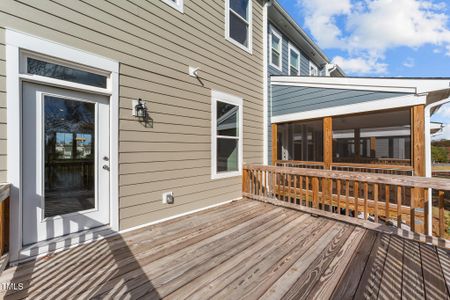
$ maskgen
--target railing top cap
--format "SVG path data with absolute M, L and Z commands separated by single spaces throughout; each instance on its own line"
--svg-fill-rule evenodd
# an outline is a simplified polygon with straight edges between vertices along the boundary
M 385 184 L 410 187 L 423 188 L 430 188 L 440 190 L 450 190 L 450 180 L 439 178 L 430 178 L 414 176 L 384 174 L 360 172 L 339 171 L 301 168 L 296 167 L 266 166 L 253 164 L 244 165 L 244 169 L 264 170 L 288 174 L 295 175 L 300 175 L 307 176 L 356 181 L 371 183 Z

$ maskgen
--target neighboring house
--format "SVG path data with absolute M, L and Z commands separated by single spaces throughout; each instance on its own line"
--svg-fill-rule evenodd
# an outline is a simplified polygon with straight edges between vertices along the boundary
M 265 2 L 260 0 L 244 1 L 159 0 L 145 1 L 18 1 L 6 0 L 0 2 L 0 182 L 11 182 L 11 260 L 45 252 L 51 247 L 42 241 L 68 236 L 51 245 L 53 249 L 113 231 L 133 228 L 235 199 L 241 197 L 241 176 L 243 163 L 263 163 L 263 29 L 261 25 Z M 140 118 L 134 116 L 139 97 L 146 106 L 148 117 Z M 163 192 L 174 194 L 174 204 L 162 203 Z M 86 230 L 81 236 L 74 233 Z
M 330 61 L 322 51 L 308 36 L 281 6 L 276 0 L 268 9 L 268 20 L 267 25 L 268 41 L 267 66 L 268 82 L 270 82 L 270 76 L 333 76 L 340 77 L 345 76 L 344 72 L 336 65 L 330 63 Z M 272 139 L 271 128 L 272 105 L 270 101 L 271 97 L 267 97 L 268 106 L 267 113 L 267 130 L 268 142 Z M 272 147 L 270 142 L 267 145 L 267 160 L 271 164 L 272 156 Z M 269 83 L 268 96 L 271 92 Z

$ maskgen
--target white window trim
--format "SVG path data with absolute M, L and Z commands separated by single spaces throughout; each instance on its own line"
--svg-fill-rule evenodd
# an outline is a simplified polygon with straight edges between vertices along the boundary
M 295 46 L 290 43 L 288 43 L 288 74 L 291 75 L 299 76 L 300 75 L 301 57 L 300 52 Z M 296 74 L 291 74 L 291 51 L 295 52 L 298 56 L 298 69 L 297 67 L 298 73 Z
M 211 93 L 211 179 L 219 179 L 240 176 L 242 175 L 243 155 L 243 99 L 239 97 L 228 94 L 221 92 L 212 90 Z M 217 103 L 218 101 L 238 106 L 239 116 L 239 124 L 238 157 L 238 171 L 222 172 L 218 173 L 217 170 Z
M 8 125 L 7 130 L 8 139 L 7 148 L 7 162 L 8 166 L 7 179 L 14 187 L 11 192 L 11 216 L 15 216 L 11 220 L 9 253 L 11 263 L 16 262 L 19 258 L 22 245 L 22 151 L 21 132 L 22 128 L 21 89 L 22 81 L 33 81 L 71 89 L 95 92 L 96 88 L 98 93 L 110 96 L 110 213 L 110 228 L 115 231 L 119 231 L 118 179 L 118 150 L 119 90 L 119 62 L 66 46 L 37 37 L 15 31 L 7 28 L 5 34 L 6 48 L 6 60 L 7 112 Z M 107 90 L 41 76 L 21 74 L 20 65 L 21 51 L 29 51 L 58 59 L 108 72 L 110 76 Z
M 312 76 L 312 74 L 311 69 L 317 70 L 316 71 L 316 75 L 314 76 L 320 76 L 319 71 L 319 70 L 316 64 L 315 64 L 311 61 L 309 61 L 309 75 Z
M 248 20 L 246 20 L 236 13 L 236 16 L 240 17 L 240 18 L 248 24 L 248 47 L 245 46 L 240 43 L 232 38 L 230 35 L 230 26 L 229 19 L 231 7 L 230 6 L 230 0 L 226 0 L 225 3 L 225 39 L 235 45 L 251 54 L 252 54 L 252 39 L 253 33 L 252 35 L 253 29 L 252 14 L 252 0 L 249 0 L 248 9 Z
M 168 5 L 174 8 L 179 11 L 179 12 L 184 13 L 184 0 L 176 0 L 175 2 L 170 0 L 160 0 L 162 1 Z
M 271 26 L 270 28 L 269 45 L 270 65 L 280 71 L 282 71 L 283 61 L 282 62 L 283 52 L 283 40 L 282 36 L 276 29 Z M 280 62 L 279 66 L 273 63 L 272 58 L 272 37 L 273 35 L 278 36 L 276 37 L 280 39 Z

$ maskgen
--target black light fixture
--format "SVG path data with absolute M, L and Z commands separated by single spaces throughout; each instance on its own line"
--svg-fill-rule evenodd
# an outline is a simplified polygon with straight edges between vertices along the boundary
M 141 98 L 140 99 L 139 97 L 138 102 L 135 106 L 135 116 L 139 118 L 141 121 L 145 121 L 147 118 L 148 114 L 146 105 L 143 102 Z

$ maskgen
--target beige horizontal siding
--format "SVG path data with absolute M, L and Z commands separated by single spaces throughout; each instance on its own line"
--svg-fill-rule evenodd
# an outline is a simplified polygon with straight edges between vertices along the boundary
M 34 0 L 20 1 L 4 0 L 0 6 L 0 26 L 14 28 L 20 31 L 113 59 L 120 62 L 119 161 L 120 228 L 127 228 L 235 198 L 240 196 L 241 178 L 237 177 L 211 181 L 211 90 L 218 90 L 244 98 L 244 162 L 257 163 L 262 161 L 263 133 L 262 115 L 263 108 L 262 89 L 263 85 L 262 44 L 262 8 L 260 0 L 253 0 L 253 54 L 248 53 L 224 39 L 224 0 L 209 1 L 195 0 L 186 1 L 183 14 L 159 0 L 136 0 L 88 1 L 58 0 L 50 1 Z M 6 160 L 6 98 L 5 93 L 4 30 L 0 30 L 0 163 Z M 140 97 L 147 102 L 153 123 L 153 127 L 143 127 L 132 115 L 132 101 Z M 165 205 L 161 204 L 161 193 L 172 190 L 175 194 L 175 205 Z M 188 66 L 199 67 L 200 81 L 187 75 Z M 6 175 L 6 168 L 0 168 L 0 179 Z

